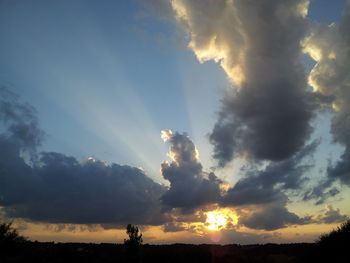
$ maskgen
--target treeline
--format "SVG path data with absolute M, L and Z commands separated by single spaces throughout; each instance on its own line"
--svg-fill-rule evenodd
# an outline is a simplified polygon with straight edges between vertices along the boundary
M 138 233 L 138 229 L 129 227 L 129 239 L 125 240 L 124 244 L 105 244 L 37 242 L 28 241 L 18 235 L 18 233 L 8 225 L 4 229 L 11 234 L 5 235 L 0 231 L 0 262 L 82 262 L 86 263 L 91 262 L 141 262 L 184 263 L 189 262 L 194 263 L 219 262 L 223 263 L 228 262 L 244 263 L 281 262 L 293 262 L 297 263 L 304 262 L 330 262 L 334 263 L 341 262 L 348 262 L 350 241 L 350 220 L 328 234 L 323 235 L 314 243 L 277 244 L 253 245 L 196 245 L 184 244 L 162 245 L 142 245 L 142 235 Z
M 302 255 L 312 244 L 286 244 L 278 245 L 274 244 L 242 246 L 238 245 L 227 245 L 223 246 L 217 245 L 197 245 L 183 244 L 161 245 L 142 245 L 138 254 L 130 253 L 124 244 L 97 244 L 75 243 L 31 242 L 15 245 L 12 250 L 7 250 L 2 256 L 1 262 L 95 262 L 149 262 L 176 263 L 189 262 L 193 263 L 226 262 L 290 262 L 298 256 Z

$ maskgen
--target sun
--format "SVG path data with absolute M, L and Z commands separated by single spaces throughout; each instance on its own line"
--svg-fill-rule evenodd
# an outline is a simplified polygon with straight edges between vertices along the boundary
M 213 212 L 209 212 L 205 215 L 207 215 L 206 224 L 207 222 L 207 228 L 211 230 L 219 230 L 227 224 L 227 220 L 224 214 L 218 211 L 211 211 Z

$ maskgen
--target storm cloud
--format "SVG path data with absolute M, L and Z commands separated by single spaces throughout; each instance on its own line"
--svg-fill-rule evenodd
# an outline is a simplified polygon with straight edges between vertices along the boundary
M 219 63 L 226 73 L 233 86 L 222 101 L 222 108 L 217 122 L 210 136 L 210 140 L 214 147 L 214 156 L 218 161 L 219 166 L 223 166 L 237 156 L 248 153 L 251 158 L 278 161 L 289 157 L 301 149 L 308 138 L 312 130 L 309 122 L 313 115 L 313 107 L 307 92 L 306 73 L 300 58 L 301 49 L 300 42 L 306 35 L 308 27 L 307 13 L 308 1 L 304 0 L 283 0 L 261 1 L 245 0 L 223 1 L 195 1 L 177 0 L 172 3 L 177 19 L 189 33 L 190 39 L 189 47 L 193 50 L 199 60 L 203 62 L 212 59 Z

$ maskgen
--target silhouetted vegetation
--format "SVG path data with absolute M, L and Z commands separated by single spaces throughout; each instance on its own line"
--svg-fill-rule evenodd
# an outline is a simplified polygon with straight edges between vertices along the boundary
M 129 239 L 124 239 L 124 244 L 127 256 L 128 256 L 128 262 L 137 262 L 141 261 L 141 257 L 142 257 L 141 253 L 140 248 L 143 242 L 142 236 L 141 232 L 139 235 L 139 231 L 138 227 L 131 224 L 128 224 L 126 228 L 126 232 L 129 237 Z
M 10 223 L 1 223 L 0 226 L 0 246 L 5 245 L 20 243 L 26 241 L 26 238 L 20 235 L 16 229 L 12 227 L 12 222 L 8 222 Z
M 322 246 L 334 246 L 338 247 L 342 246 L 346 244 L 349 249 L 350 243 L 350 220 L 349 220 L 343 223 L 336 229 L 327 234 L 325 234 L 321 235 L 317 243 Z
M 350 220 L 348 220 L 332 231 L 330 233 L 322 235 L 320 237 L 316 244 L 317 244 L 315 255 L 320 260 L 326 260 L 330 262 L 349 262 L 350 254 Z
M 334 263 L 341 262 L 349 262 L 350 255 L 349 251 L 350 245 L 350 220 L 348 220 L 335 229 L 329 233 L 321 235 L 311 248 L 303 256 L 299 258 L 298 262 L 330 262 Z
M 138 247 L 138 246 L 142 245 L 143 241 L 142 236 L 142 234 L 139 234 L 139 230 L 138 227 L 130 224 L 128 224 L 126 228 L 126 233 L 128 234 L 129 238 L 130 239 L 124 239 L 124 244 L 128 246 Z
M 29 243 L 26 238 L 20 235 L 16 229 L 12 227 L 12 222 L 7 223 L 3 222 L 4 223 L 0 223 L 0 262 L 6 262 L 6 259 L 10 259 L 9 258 L 13 259 L 12 262 L 20 262 L 20 257 L 21 257 L 18 253 L 18 251 L 22 251 L 23 248 L 26 247 L 27 243 Z
M 200 263 L 231 262 L 241 263 L 284 262 L 294 263 L 299 262 L 330 262 L 334 263 L 341 262 L 348 262 L 347 252 L 346 249 L 349 245 L 350 221 L 347 221 L 338 228 L 328 234 L 323 235 L 314 243 L 247 245 L 197 245 L 183 244 L 161 245 L 142 245 L 142 236 L 136 226 L 127 228 L 129 239 L 125 240 L 124 244 L 105 244 L 69 243 L 39 242 L 14 242 L 21 245 L 16 247 L 16 251 L 10 253 L 7 251 L 0 253 L 0 262 L 100 262 L 144 262 L 142 263 L 150 262 L 154 263 L 161 262 L 177 263 L 182 262 Z M 132 254 L 130 249 L 130 244 L 136 244 L 139 249 L 137 253 Z M 11 228 L 7 232 L 13 233 L 13 229 Z

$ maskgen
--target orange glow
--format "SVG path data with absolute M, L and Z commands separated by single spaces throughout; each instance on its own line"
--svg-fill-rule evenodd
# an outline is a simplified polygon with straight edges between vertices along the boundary
M 206 221 L 206 227 L 210 230 L 218 231 L 224 228 L 229 224 L 233 225 L 237 224 L 238 220 L 237 215 L 230 209 L 224 208 L 226 209 L 219 209 L 211 211 L 206 213 L 207 218 Z
M 207 228 L 211 230 L 218 230 L 225 226 L 227 222 L 227 221 L 224 215 L 219 212 L 210 212 L 208 213 L 207 214 L 207 218 L 206 223 L 208 224 Z

